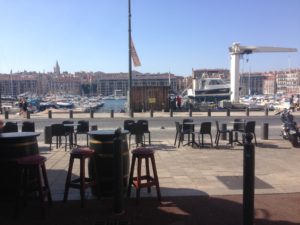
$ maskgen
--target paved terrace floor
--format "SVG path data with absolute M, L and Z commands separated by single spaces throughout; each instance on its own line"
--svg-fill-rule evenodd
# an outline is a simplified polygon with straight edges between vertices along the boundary
M 242 193 L 243 157 L 243 146 L 236 145 L 232 148 L 226 145 L 226 141 L 220 141 L 220 146 L 218 149 L 207 146 L 203 148 L 193 148 L 187 145 L 179 148 L 174 147 L 175 126 L 167 130 L 160 127 L 156 127 L 152 129 L 152 146 L 155 150 L 156 161 L 162 196 L 188 196 L 211 195 L 237 195 Z M 255 159 L 256 194 L 273 193 L 293 193 L 300 192 L 300 148 L 293 148 L 289 142 L 284 140 L 278 135 L 272 136 L 270 140 L 261 140 L 257 134 L 258 144 L 255 151 L 256 154 Z M 63 197 L 64 187 L 69 160 L 69 151 L 65 152 L 64 149 L 57 149 L 49 151 L 49 145 L 44 144 L 43 137 L 43 128 L 36 130 L 42 133 L 39 139 L 39 147 L 42 155 L 48 158 L 46 165 L 48 172 L 48 176 L 54 200 L 60 201 Z M 47 119 L 48 113 L 40 113 L 31 115 L 31 120 L 36 121 L 40 119 Z M 207 118 L 207 112 L 194 112 L 192 118 Z M 174 116 L 180 120 L 184 117 L 188 117 L 188 112 L 174 112 Z M 79 199 L 79 191 L 70 189 L 70 199 Z M 65 113 L 55 113 L 52 118 L 66 119 L 70 116 Z M 149 118 L 149 112 L 143 113 L 135 113 L 135 119 L 142 118 Z M 255 120 L 255 117 L 263 116 L 265 112 L 250 112 L 250 118 Z M 155 118 L 150 119 L 169 117 L 169 113 L 155 112 Z M 110 114 L 104 113 L 97 113 L 93 117 L 101 119 L 110 117 Z M 11 121 L 20 121 L 26 120 L 18 115 L 9 115 Z M 212 117 L 214 119 L 226 115 L 226 112 L 213 112 Z M 81 118 L 89 118 L 89 113 L 84 114 L 74 114 L 74 120 Z M 231 119 L 235 116 L 245 116 L 245 112 L 231 112 Z M 74 175 L 78 175 L 79 169 L 78 162 L 75 162 L 73 170 Z M 123 113 L 116 113 L 114 118 L 128 118 L 128 115 Z M 111 126 L 107 122 L 105 129 L 116 129 L 115 124 Z M 155 196 L 155 190 L 150 195 L 144 191 L 141 196 Z M 91 194 L 87 192 L 87 198 L 94 198 Z M 299 116 L 300 112 L 294 112 L 295 117 Z M 270 116 L 274 115 L 274 112 L 269 112 Z M 0 119 L 4 119 L 4 115 L 0 115 Z M 280 122 L 278 122 L 277 130 L 280 126 Z M 81 140 L 83 144 L 85 140 Z
M 203 148 L 193 148 L 187 145 L 179 148 L 174 147 L 174 143 L 173 139 L 164 138 L 164 133 L 162 129 L 160 140 L 153 140 L 152 147 L 156 150 L 155 155 L 162 196 L 181 196 L 222 195 L 237 195 L 242 194 L 243 154 L 243 146 L 236 145 L 232 148 L 226 145 L 226 141 L 221 141 L 220 145 L 218 149 L 207 146 Z M 255 149 L 255 160 L 256 194 L 291 193 L 300 192 L 300 148 L 293 148 L 289 142 L 280 139 L 264 140 L 263 141 L 258 138 L 258 145 Z M 48 173 L 51 189 L 54 199 L 58 201 L 62 200 L 66 176 L 69 160 L 69 151 L 65 152 L 64 149 L 56 149 L 48 152 L 48 145 L 40 143 L 41 154 L 48 158 L 46 165 Z M 79 191 L 70 189 L 70 199 L 79 199 Z M 73 175 L 79 175 L 79 163 L 75 162 L 73 170 Z M 156 197 L 155 188 L 152 193 L 149 195 L 146 191 L 142 191 L 142 196 L 147 197 Z M 94 198 L 88 191 L 87 198 Z

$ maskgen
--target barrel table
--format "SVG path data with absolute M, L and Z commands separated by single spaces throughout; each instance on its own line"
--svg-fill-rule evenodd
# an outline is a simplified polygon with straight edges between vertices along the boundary
M 37 138 L 40 134 L 36 132 L 13 132 L 9 133 L 0 133 L 0 178 L 1 182 L 0 189 L 0 199 L 10 199 L 15 193 L 14 187 L 16 186 L 16 182 L 15 178 L 17 177 L 17 172 L 15 164 L 15 159 L 26 156 L 37 154 L 39 154 Z
M 89 137 L 89 146 L 95 150 L 95 155 L 90 159 L 88 167 L 89 171 L 89 177 L 96 180 L 96 186 L 92 187 L 92 193 L 98 197 L 109 197 L 113 196 L 114 189 L 113 185 L 114 181 L 114 156 L 115 158 L 114 150 L 114 146 L 115 130 L 97 130 L 88 132 Z M 120 135 L 121 141 L 121 149 L 123 169 L 123 181 L 124 192 L 125 194 L 128 183 L 129 167 L 129 152 L 127 140 L 127 136 L 126 136 L 129 132 L 126 130 L 122 130 Z

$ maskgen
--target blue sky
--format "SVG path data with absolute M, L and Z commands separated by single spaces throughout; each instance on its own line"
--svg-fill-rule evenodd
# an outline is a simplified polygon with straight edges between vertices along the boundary
M 298 48 L 298 53 L 263 53 L 249 55 L 249 62 L 241 60 L 241 71 L 266 71 L 300 67 L 300 0 L 294 0 L 149 0 L 132 0 L 132 35 L 142 66 L 133 69 L 143 72 L 158 73 L 170 72 L 179 75 L 191 75 L 192 69 L 211 68 L 230 68 L 230 60 L 228 49 L 233 42 L 239 42 L 243 45 L 286 47 Z M 8 73 L 11 69 L 15 72 L 24 70 L 45 72 L 52 71 L 57 59 L 62 70 L 70 72 L 79 71 L 128 72 L 128 0 L 0 0 L 0 73 Z

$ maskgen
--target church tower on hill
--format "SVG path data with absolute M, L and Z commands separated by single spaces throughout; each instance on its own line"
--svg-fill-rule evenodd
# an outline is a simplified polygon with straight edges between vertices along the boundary
M 60 67 L 58 63 L 58 61 L 56 61 L 56 64 L 54 68 L 54 73 L 56 76 L 60 76 Z

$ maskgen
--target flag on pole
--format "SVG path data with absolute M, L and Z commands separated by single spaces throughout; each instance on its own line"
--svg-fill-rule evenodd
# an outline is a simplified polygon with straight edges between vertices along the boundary
M 135 67 L 141 66 L 141 64 L 138 56 L 136 51 L 132 40 L 131 41 L 131 55 L 133 63 Z

